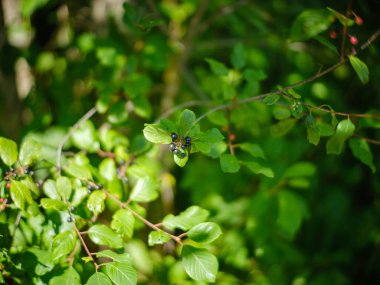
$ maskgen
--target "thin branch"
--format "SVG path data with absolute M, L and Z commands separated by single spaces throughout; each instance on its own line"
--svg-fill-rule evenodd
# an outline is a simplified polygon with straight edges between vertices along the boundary
M 78 236 L 88 256 L 92 261 L 94 265 L 96 270 L 100 267 L 99 266 L 94 259 L 86 244 L 81 235 L 81 234 L 76 226 L 77 225 L 74 225 L 74 229 Z
M 96 108 L 94 107 L 93 107 L 75 124 L 61 141 L 58 146 L 57 151 L 57 158 L 56 158 L 58 173 L 59 177 L 61 174 L 61 162 L 62 150 L 64 146 L 68 140 L 73 134 L 76 129 L 84 122 L 93 116 L 96 112 Z
M 368 138 L 357 136 L 355 137 L 362 139 L 363 139 L 369 143 L 377 145 L 380 145 L 380 141 Z
M 168 117 L 177 111 L 184 108 L 196 106 L 206 105 L 212 105 L 212 103 L 207 101 L 197 100 L 191 100 L 193 101 L 188 101 L 178 105 L 170 109 L 169 109 L 159 116 L 155 121 L 155 123 L 158 123 L 160 120 Z
M 147 226 L 151 228 L 156 231 L 160 231 L 169 234 L 172 239 L 179 244 L 183 245 L 182 244 L 181 238 L 180 238 L 169 233 L 161 229 L 143 217 L 133 210 L 128 206 L 117 198 L 104 189 L 102 191 L 109 197 L 115 201 L 119 206 L 126 209 L 132 213 L 135 217 L 141 221 Z

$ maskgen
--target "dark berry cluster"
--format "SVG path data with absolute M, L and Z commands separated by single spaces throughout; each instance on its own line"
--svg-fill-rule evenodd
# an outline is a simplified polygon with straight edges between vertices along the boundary
M 172 141 L 169 145 L 169 147 L 170 151 L 174 153 L 176 155 L 181 158 L 185 158 L 186 156 L 186 152 L 181 151 L 180 149 L 184 150 L 188 149 L 189 151 L 191 147 L 191 138 L 188 136 L 180 138 L 177 133 L 171 133 L 171 137 Z

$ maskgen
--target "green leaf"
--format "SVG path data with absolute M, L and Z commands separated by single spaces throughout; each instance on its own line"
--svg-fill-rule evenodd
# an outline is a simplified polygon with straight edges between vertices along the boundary
M 228 173 L 234 173 L 238 172 L 240 168 L 240 164 L 236 156 L 229 154 L 224 154 L 220 156 L 220 165 L 223 172 Z
M 209 143 L 216 143 L 221 141 L 225 138 L 224 137 L 219 130 L 220 129 L 214 128 L 212 128 L 202 133 L 198 136 L 198 140 L 203 141 Z
M 244 162 L 244 165 L 248 167 L 253 173 L 258 174 L 262 174 L 270 178 L 273 178 L 274 176 L 273 170 L 267 167 L 265 167 L 256 162 Z
M 329 28 L 331 24 L 334 20 L 334 16 L 328 11 L 324 9 L 312 9 L 304 11 L 300 14 L 292 25 L 290 39 L 293 41 L 303 41 L 311 38 L 321 33 Z
M 31 194 L 35 194 L 36 197 L 40 196 L 40 191 L 33 179 L 29 176 L 25 177 L 21 180 L 20 181 L 33 193 Z
M 88 280 L 86 284 L 87 285 L 112 285 L 112 283 L 108 276 L 105 274 L 101 272 L 95 272 Z
M 30 139 L 26 139 L 21 146 L 20 150 L 19 159 L 20 163 L 24 166 L 33 164 L 40 156 L 41 149 L 41 145 L 37 142 L 34 140 Z
M 355 23 L 355 21 L 349 18 L 333 9 L 329 7 L 326 8 L 339 20 L 342 25 L 346 25 L 351 26 Z
M 21 182 L 16 180 L 13 180 L 9 183 L 11 183 L 10 191 L 11 197 L 16 207 L 22 210 L 26 209 L 25 208 L 25 203 L 31 204 L 33 201 L 30 190 Z
M 167 233 L 163 231 L 153 231 L 149 233 L 148 242 L 149 246 L 151 246 L 159 244 L 164 244 L 170 241 L 171 239 L 170 235 Z
M 288 238 L 292 239 L 300 227 L 304 218 L 308 216 L 307 206 L 304 200 L 299 196 L 291 192 L 287 191 L 281 191 L 278 193 L 279 203 L 279 212 L 277 221 L 277 225 L 282 229 L 284 233 Z
M 113 283 L 117 285 L 133 285 L 137 284 L 137 273 L 130 263 L 110 262 L 105 265 L 105 269 L 106 273 Z
M 103 257 L 109 258 L 115 261 L 123 263 L 131 263 L 132 261 L 132 259 L 129 253 L 123 253 L 119 254 L 111 250 L 104 250 L 96 253 L 96 257 L 98 258 Z
M 0 157 L 3 162 L 8 166 L 10 166 L 14 164 L 17 160 L 18 155 L 17 144 L 13 141 L 3 137 L 0 137 Z
M 111 224 L 111 228 L 117 233 L 130 239 L 133 235 L 134 226 L 135 222 L 135 219 L 132 213 L 126 209 L 119 209 L 113 214 Z
M 283 136 L 289 132 L 294 126 L 296 122 L 296 120 L 294 119 L 285 119 L 271 126 L 270 129 L 271 132 L 274 137 L 279 137 Z
M 171 143 L 171 138 L 169 133 L 161 128 L 160 128 L 158 124 L 145 124 L 145 128 L 143 129 L 143 133 L 146 139 L 151 142 L 153 143 L 160 144 L 167 144 Z
M 340 121 L 337 126 L 335 134 L 329 139 L 326 146 L 327 150 L 327 154 L 339 154 L 342 152 L 344 144 L 347 139 L 353 135 L 355 129 L 355 125 L 348 119 L 347 119 Z
M 100 145 L 97 139 L 97 133 L 93 124 L 91 121 L 88 120 L 84 122 L 76 129 L 75 129 L 72 135 L 72 139 L 73 143 L 77 148 L 91 152 L 95 152 L 99 149 Z
M 42 198 L 40 201 L 41 206 L 45 209 L 49 209 L 58 211 L 62 211 L 67 209 L 67 207 L 65 203 L 62 200 L 58 199 Z
M 318 145 L 320 140 L 320 131 L 317 125 L 316 124 L 314 117 L 312 115 L 308 115 L 306 119 L 307 133 L 307 138 L 310 143 L 316 145 Z
M 213 59 L 207 58 L 206 57 L 206 62 L 208 63 L 210 67 L 212 72 L 216 75 L 223 76 L 228 75 L 229 71 L 229 70 L 224 64 Z
M 183 167 L 185 166 L 189 158 L 189 154 L 187 150 L 184 150 L 180 149 L 180 154 L 176 155 L 177 154 L 173 154 L 174 161 L 178 166 Z M 184 152 L 186 156 L 185 157 L 181 157 L 182 152 L 183 154 Z
M 91 171 L 88 165 L 83 165 L 79 164 L 73 160 L 69 160 L 69 161 L 64 167 L 65 172 L 74 177 L 85 180 L 92 180 L 92 176 Z
M 130 199 L 131 201 L 142 202 L 149 202 L 154 200 L 157 199 L 157 198 L 159 194 L 157 190 L 159 189 L 159 184 L 156 180 L 149 176 L 145 176 L 145 177 L 139 179 L 133 188 L 130 195 Z
M 123 241 L 120 236 L 119 236 L 108 227 L 105 225 L 93 225 L 88 231 L 88 235 L 91 240 L 96 244 L 101 245 L 106 245 L 112 248 L 119 248 L 123 247 Z
M 264 152 L 260 146 L 256 144 L 246 143 L 241 143 L 243 144 L 239 144 L 239 146 L 243 151 L 247 152 L 254 157 L 259 158 L 266 159 L 265 153 Z
M 178 228 L 184 231 L 188 230 L 194 226 L 203 222 L 207 219 L 209 215 L 208 211 L 197 206 L 191 206 L 184 211 L 179 214 L 180 215 L 175 216 L 172 214 L 167 215 L 163 220 L 163 223 L 164 227 L 170 230 L 175 230 L 173 229 Z
M 90 195 L 87 202 L 87 208 L 95 215 L 97 215 L 104 211 L 105 206 L 104 201 L 106 199 L 106 195 L 103 191 L 99 190 L 95 190 L 97 191 L 93 191 Z
M 217 239 L 222 233 L 222 232 L 220 228 L 216 223 L 210 222 L 206 222 L 197 225 L 193 227 L 188 231 L 187 236 L 191 239 L 199 243 L 210 243 Z
M 180 129 L 182 134 L 184 134 L 190 130 L 193 126 L 196 119 L 196 117 L 193 111 L 186 109 L 181 114 L 178 121 L 178 125 Z
M 61 199 L 61 198 L 57 190 L 56 180 L 49 179 L 45 181 L 43 185 L 43 191 L 46 196 L 52 199 Z
M 71 266 L 65 270 L 62 275 L 56 276 L 52 278 L 49 282 L 49 285 L 66 285 L 64 284 L 71 285 L 82 285 L 79 273 L 72 267 Z
M 310 176 L 314 175 L 316 170 L 316 166 L 314 164 L 307 162 L 299 162 L 295 164 L 294 164 L 287 168 L 287 169 L 285 172 L 283 177 L 290 178 L 295 177 Z
M 362 61 L 358 58 L 352 55 L 348 57 L 351 64 L 359 78 L 362 83 L 364 84 L 368 83 L 369 79 L 369 71 L 367 65 Z
M 244 78 L 250 83 L 256 83 L 257 81 L 261 81 L 267 78 L 267 74 L 261 69 L 256 70 L 254 69 L 246 69 L 243 74 Z
M 114 180 L 114 179 L 116 176 L 117 175 L 116 166 L 114 159 L 110 158 L 105 158 L 99 165 L 99 172 L 102 177 L 107 180 L 110 181 Z
M 263 100 L 263 103 L 267 105 L 273 105 L 282 97 L 278 94 L 267 95 Z
M 70 198 L 72 191 L 72 187 L 70 179 L 64 176 L 59 176 L 56 182 L 57 186 L 57 191 L 60 195 L 62 198 L 67 200 Z
M 239 70 L 245 66 L 245 53 L 244 46 L 240 43 L 239 43 L 234 46 L 231 57 L 231 62 L 235 69 Z
M 77 241 L 75 232 L 71 231 L 66 231 L 62 233 L 61 233 L 54 237 L 53 241 L 52 242 L 52 249 L 54 260 L 57 260 L 63 256 L 67 255 L 72 252 L 75 246 Z
M 189 245 L 185 245 L 182 250 L 182 263 L 188 275 L 193 279 L 197 281 L 215 282 L 217 271 L 218 273 L 218 263 L 217 258 L 206 249 L 198 248 Z
M 376 171 L 376 167 L 373 163 L 373 156 L 370 148 L 367 142 L 363 139 L 358 139 L 354 138 L 349 140 L 349 145 L 354 156 L 361 161 L 361 162 L 370 167 L 370 168 L 373 173 Z

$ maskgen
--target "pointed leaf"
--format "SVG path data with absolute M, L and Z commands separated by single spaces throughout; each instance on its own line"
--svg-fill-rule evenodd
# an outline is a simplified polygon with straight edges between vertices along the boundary
M 278 94 L 267 95 L 263 100 L 263 103 L 269 106 L 274 104 L 282 97 Z
M 312 115 L 310 115 L 306 118 L 307 134 L 307 138 L 308 140 L 311 144 L 318 145 L 320 140 L 320 131 L 317 125 L 316 124 L 315 120 Z
M 135 219 L 132 213 L 126 209 L 120 209 L 114 213 L 112 217 L 111 226 L 112 229 L 117 233 L 130 239 L 133 235 L 134 225 L 135 223 Z
M 183 167 L 185 166 L 189 158 L 189 154 L 187 150 L 185 150 L 179 149 L 180 153 L 178 155 L 174 154 L 173 157 L 174 161 L 178 166 Z M 185 155 L 185 157 L 181 157 L 182 153 L 186 154 Z
M 369 79 L 369 71 L 367 65 L 362 61 L 358 58 L 354 56 L 349 56 L 349 59 L 351 64 L 359 78 L 362 83 L 364 84 L 368 83 Z
M 354 156 L 358 159 L 363 163 L 370 167 L 370 168 L 373 173 L 376 171 L 376 167 L 373 163 L 373 156 L 370 148 L 367 142 L 363 139 L 350 139 L 349 141 L 349 145 Z
M 163 244 L 169 242 L 171 239 L 170 235 L 163 231 L 153 231 L 149 233 L 148 242 L 149 246 L 157 245 L 158 244 Z
M 182 250 L 182 263 L 188 275 L 193 279 L 198 281 L 215 282 L 216 276 L 218 269 L 218 262 L 215 256 L 206 249 L 197 248 L 187 245 L 185 245 Z
M 52 248 L 54 260 L 58 260 L 61 257 L 67 255 L 72 252 L 75 246 L 77 241 L 75 232 L 71 231 L 66 231 L 62 233 L 61 233 L 54 237 L 53 241 L 52 242 Z
M 92 275 L 91 276 L 88 280 L 86 284 L 87 285 L 112 285 L 112 283 L 108 276 L 105 274 L 101 272 L 97 272 Z
M 339 122 L 335 133 L 328 141 L 326 146 L 327 148 L 327 154 L 339 154 L 343 151 L 343 146 L 346 140 L 353 135 L 355 129 L 355 125 L 348 119 L 346 119 Z
M 260 146 L 256 144 L 246 143 L 241 143 L 243 144 L 239 144 L 239 146 L 243 151 L 247 152 L 254 157 L 259 158 L 266 159 L 265 153 L 264 152 Z
M 14 164 L 17 160 L 18 155 L 17 144 L 13 141 L 3 137 L 0 137 L 0 157 L 3 162 L 8 166 L 10 166 Z
M 240 167 L 240 165 L 238 159 L 234 156 L 230 154 L 224 154 L 220 156 L 220 163 L 222 171 L 226 173 L 235 173 L 239 171 Z
M 194 226 L 205 221 L 208 217 L 209 216 L 209 212 L 208 211 L 197 206 L 191 206 L 184 211 L 179 214 L 180 215 L 175 216 L 171 214 L 167 215 L 163 220 L 163 223 L 164 227 L 170 230 L 175 230 L 173 229 L 178 228 L 184 231 L 188 230 Z
M 117 285 L 133 285 L 137 284 L 137 273 L 130 263 L 110 262 L 105 265 L 105 270 L 107 275 L 112 281 L 114 283 Z
M 178 124 L 180 129 L 183 135 L 184 134 L 190 130 L 194 123 L 196 119 L 196 117 L 193 111 L 186 109 L 181 114 L 179 118 Z
M 67 206 L 62 200 L 58 199 L 42 198 L 40 201 L 41 206 L 45 209 L 55 210 L 58 211 L 62 211 L 67 209 Z
M 105 206 L 104 201 L 106 199 L 106 195 L 103 191 L 99 190 L 95 190 L 97 191 L 93 191 L 89 197 L 87 203 L 87 208 L 95 215 L 97 215 L 104 211 Z
M 31 139 L 26 139 L 21 146 L 20 150 L 19 159 L 20 163 L 24 166 L 33 164 L 40 156 L 41 149 L 41 145 L 37 142 Z
M 119 236 L 108 227 L 105 225 L 93 225 L 88 231 L 89 238 L 96 244 L 101 245 L 106 245 L 112 248 L 119 248 L 123 247 L 123 241 L 120 236 Z
M 145 124 L 145 126 L 143 132 L 145 139 L 153 143 L 160 144 L 168 144 L 171 142 L 171 138 L 169 132 L 165 131 L 164 129 L 160 128 L 158 124 Z
M 70 198 L 72 190 L 72 187 L 70 179 L 64 176 L 60 176 L 57 180 L 57 191 L 60 195 L 62 198 L 67 200 Z
M 208 63 L 210 67 L 212 72 L 216 75 L 223 76 L 228 75 L 229 71 L 229 69 L 222 63 L 212 59 L 209 58 L 205 59 L 207 63 Z
M 131 193 L 130 198 L 132 201 L 141 202 L 149 202 L 154 200 L 158 197 L 158 193 L 159 183 L 155 180 L 149 176 L 145 176 L 145 177 L 139 179 L 133 189 Z
M 114 180 L 117 175 L 115 160 L 111 158 L 105 158 L 99 165 L 99 172 L 102 177 L 108 181 L 110 181 Z
M 187 236 L 191 239 L 199 243 L 210 243 L 217 239 L 222 233 L 222 232 L 220 228 L 216 223 L 210 222 L 206 222 L 197 225 L 193 227 L 188 231 Z
M 25 208 L 25 203 L 31 204 L 33 201 L 30 190 L 21 182 L 16 180 L 10 181 L 11 185 L 10 190 L 11 197 L 16 207 L 22 210 L 26 209 Z
M 244 162 L 244 166 L 245 164 L 253 173 L 258 174 L 262 174 L 270 178 L 273 178 L 274 176 L 273 170 L 271 168 L 265 167 L 256 162 Z

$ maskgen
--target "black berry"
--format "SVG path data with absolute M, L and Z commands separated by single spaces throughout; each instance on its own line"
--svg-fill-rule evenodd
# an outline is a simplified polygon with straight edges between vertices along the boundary
M 69 223 L 73 221 L 73 219 L 70 215 L 67 219 L 67 223 L 68 221 Z
M 174 152 L 172 151 L 174 151 L 176 147 L 174 143 L 170 143 L 169 147 L 170 151 Z
M 187 148 L 186 144 L 182 145 L 181 146 L 182 150 L 183 149 Z
M 182 152 L 180 156 L 181 158 L 185 158 L 186 157 L 186 153 Z
M 29 173 L 28 169 L 24 169 L 24 174 L 28 174 Z
M 191 138 L 187 136 L 185 138 L 186 143 L 187 142 L 191 142 Z
M 174 152 L 174 154 L 178 155 L 180 153 L 179 149 L 176 149 L 172 152 Z
M 191 142 L 186 142 L 185 145 L 185 147 L 190 147 L 191 146 Z
M 174 140 L 178 139 L 178 134 L 174 133 L 170 133 L 172 134 L 170 135 L 172 139 L 172 141 L 176 141 Z
M 15 168 L 11 167 L 9 168 L 10 172 L 13 172 L 15 170 L 13 169 Z

